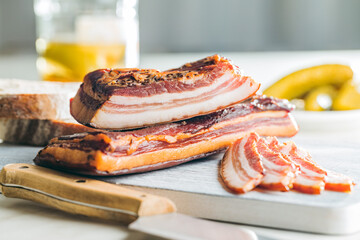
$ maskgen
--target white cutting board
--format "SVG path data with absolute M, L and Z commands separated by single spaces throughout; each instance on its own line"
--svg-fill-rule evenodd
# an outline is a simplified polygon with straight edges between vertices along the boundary
M 103 177 L 99 179 L 109 182 L 128 185 L 128 187 L 167 197 L 174 201 L 180 212 L 194 216 L 231 222 L 271 227 L 303 231 L 331 234 L 347 234 L 360 231 L 360 186 L 356 185 L 353 193 L 349 194 L 326 191 L 320 195 L 309 195 L 296 192 L 278 192 L 262 190 L 257 190 L 241 195 L 236 195 L 229 192 L 220 184 L 218 173 L 218 165 L 222 155 L 218 154 L 214 156 L 177 166 L 172 168 L 139 174 L 127 175 L 119 177 Z M 307 149 L 320 165 L 330 170 L 334 170 L 351 176 L 356 183 L 360 183 L 360 149 L 357 144 L 352 145 L 339 143 L 327 144 L 301 139 L 295 139 L 296 143 Z M 4 144 L 0 146 L 0 167 L 8 163 L 30 163 L 40 148 L 9 145 Z

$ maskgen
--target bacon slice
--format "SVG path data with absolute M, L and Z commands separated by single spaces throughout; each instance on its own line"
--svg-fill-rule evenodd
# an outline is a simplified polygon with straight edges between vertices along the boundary
M 72 171 L 84 174 L 97 175 L 115 175 L 153 170 L 171 166 L 202 157 L 221 150 L 229 146 L 236 140 L 242 137 L 248 132 L 255 131 L 261 135 L 272 136 L 294 136 L 298 130 L 297 126 L 289 112 L 293 107 L 286 101 L 260 96 L 256 96 L 244 102 L 210 114 L 182 121 L 153 126 L 143 129 L 120 132 L 99 132 L 70 135 L 53 139 L 47 147 L 40 151 L 34 161 L 40 165 Z
M 323 169 L 313 161 L 309 153 L 298 147 L 292 142 L 288 142 L 280 145 L 274 137 L 268 146 L 278 148 L 280 152 L 287 156 L 289 159 L 300 167 L 300 172 L 297 176 L 293 184 L 293 188 L 298 191 L 310 194 L 320 194 L 324 189 L 325 185 L 325 181 L 326 171 Z
M 188 63 L 181 67 L 162 72 L 151 69 L 102 69 L 92 72 L 85 76 L 84 81 L 71 103 L 71 115 L 79 122 L 96 128 L 109 129 L 123 129 L 137 128 L 159 123 L 171 122 L 207 114 L 240 102 L 255 94 L 261 85 L 249 77 L 242 75 L 238 67 L 225 58 L 215 55 L 192 63 Z
M 264 167 L 266 173 L 260 184 L 261 187 L 277 191 L 289 191 L 293 187 L 293 183 L 298 172 L 298 168 L 295 164 L 288 160 L 279 152 L 274 151 L 270 149 L 267 142 L 262 138 L 260 138 L 257 144 L 258 151 L 262 157 L 262 163 Z
M 226 152 L 221 163 L 220 174 L 226 186 L 231 190 L 237 193 L 244 193 L 249 191 L 258 186 L 272 190 L 283 191 L 287 191 L 292 188 L 292 184 L 296 176 L 297 168 L 294 164 L 287 160 L 278 152 L 274 152 L 268 147 L 268 143 L 257 134 L 253 132 L 246 135 L 241 139 L 236 141 Z
M 264 175 L 263 173 L 264 171 L 262 164 L 261 157 L 258 151 L 256 145 L 259 137 L 256 133 L 251 133 L 236 141 L 226 152 L 221 163 L 221 167 L 220 174 L 224 182 L 228 188 L 237 193 L 245 193 L 252 190 L 258 185 L 259 185 Z
M 352 189 L 355 184 L 354 184 L 353 180 L 349 177 L 340 173 L 339 173 L 324 169 L 318 166 L 311 156 L 308 152 L 301 148 L 297 148 L 297 152 L 300 157 L 306 160 L 315 165 L 316 172 L 319 174 L 323 173 L 325 176 L 323 180 L 325 184 L 325 189 L 327 190 L 343 192 L 351 192 Z
M 351 192 L 355 184 L 351 178 L 345 175 L 331 171 L 327 170 L 327 175 L 325 178 L 325 189 L 328 190 L 342 192 Z

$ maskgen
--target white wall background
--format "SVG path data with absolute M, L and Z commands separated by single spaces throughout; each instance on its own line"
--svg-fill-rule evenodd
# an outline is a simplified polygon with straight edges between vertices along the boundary
M 140 0 L 139 8 L 140 22 L 140 44 L 142 52 L 147 52 L 236 51 L 304 50 L 347 49 L 360 49 L 360 1 L 354 0 L 255 0 Z M 31 0 L 0 0 L 0 52 L 10 52 L 23 50 L 34 51 L 35 31 L 35 19 Z

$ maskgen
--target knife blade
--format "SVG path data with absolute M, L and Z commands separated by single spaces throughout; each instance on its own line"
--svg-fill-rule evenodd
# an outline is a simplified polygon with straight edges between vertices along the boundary
M 50 169 L 29 164 L 9 164 L 4 167 L 0 174 L 0 182 L 2 194 L 7 197 L 20 198 L 30 200 L 44 204 L 66 212 L 115 221 L 125 224 L 131 229 L 166 238 L 173 239 L 233 239 L 256 240 L 257 236 L 253 231 L 234 225 L 201 219 L 177 213 L 175 204 L 169 199 L 162 197 L 128 189 L 121 186 L 92 179 L 69 174 Z

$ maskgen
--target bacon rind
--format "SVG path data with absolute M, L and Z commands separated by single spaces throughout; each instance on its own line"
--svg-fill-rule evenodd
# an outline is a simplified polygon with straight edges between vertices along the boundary
M 187 64 L 179 68 L 161 72 L 156 70 L 136 69 L 101 69 L 86 75 L 83 83 L 71 103 L 71 113 L 78 122 L 97 128 L 108 129 L 126 129 L 137 128 L 160 123 L 171 122 L 211 113 L 242 101 L 255 94 L 261 85 L 250 78 L 242 76 L 238 68 L 226 59 L 215 55 L 195 62 Z
M 117 175 L 150 170 L 177 164 L 198 158 L 213 152 L 217 152 L 227 147 L 236 140 L 251 131 L 255 131 L 261 135 L 269 136 L 273 135 L 284 136 L 294 136 L 298 130 L 297 126 L 289 112 L 291 108 L 286 101 L 259 96 L 245 102 L 211 114 L 174 123 L 164 124 L 137 130 L 121 132 L 106 132 L 87 133 L 61 137 L 53 139 L 47 147 L 40 151 L 34 160 L 36 164 L 91 175 Z

